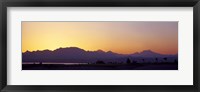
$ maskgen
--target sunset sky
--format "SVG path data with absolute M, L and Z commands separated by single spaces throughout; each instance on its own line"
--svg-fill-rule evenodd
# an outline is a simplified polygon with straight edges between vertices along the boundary
M 158 22 L 158 21 L 153 22 L 149 21 L 150 22 L 144 21 L 128 21 L 124 22 L 120 22 L 22 22 L 22 52 L 28 51 L 43 50 L 47 49 L 52 50 L 62 47 L 77 47 L 81 48 L 85 50 L 94 51 L 100 49 L 104 51 L 112 51 L 118 53 L 124 54 L 128 54 L 138 52 L 145 50 L 151 50 L 159 53 L 166 54 L 178 54 L 178 21 L 162 21 Z

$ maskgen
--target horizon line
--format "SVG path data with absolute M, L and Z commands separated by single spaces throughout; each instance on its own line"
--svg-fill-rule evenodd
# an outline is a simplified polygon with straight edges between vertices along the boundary
M 71 46 L 69 47 L 60 47 L 52 50 L 48 49 L 39 50 L 35 50 L 29 51 L 31 50 L 26 50 L 24 53 L 22 50 L 22 54 L 27 52 L 31 52 L 42 51 L 49 50 L 47 51 L 52 51 L 52 52 L 59 49 L 70 48 L 76 48 L 81 49 L 85 51 L 89 51 L 92 52 L 102 50 L 100 51 L 107 52 L 112 52 L 118 54 L 127 55 L 136 53 L 140 53 L 144 51 L 150 51 L 160 54 L 167 55 L 174 55 L 178 54 L 178 52 L 173 54 L 172 53 L 170 54 L 169 53 L 167 54 L 160 53 L 152 50 L 151 49 L 147 49 L 140 51 L 133 52 L 128 54 L 119 53 L 111 51 L 112 50 L 106 51 L 101 49 L 93 50 L 86 50 L 75 46 Z

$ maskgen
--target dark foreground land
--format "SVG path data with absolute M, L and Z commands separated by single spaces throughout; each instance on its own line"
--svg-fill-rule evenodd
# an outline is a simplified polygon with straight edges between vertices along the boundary
M 73 65 L 57 64 L 22 64 L 22 70 L 178 70 L 178 64 L 176 63 L 146 63 L 144 64 L 79 64 Z

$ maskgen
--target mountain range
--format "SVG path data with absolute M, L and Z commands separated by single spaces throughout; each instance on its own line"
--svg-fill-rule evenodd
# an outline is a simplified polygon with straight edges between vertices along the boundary
M 120 54 L 110 51 L 106 52 L 102 50 L 92 51 L 86 51 L 80 48 L 76 47 L 68 47 L 66 48 L 59 48 L 55 50 L 51 51 L 52 50 L 31 51 L 33 52 L 27 51 L 23 53 L 22 54 L 22 61 L 25 62 L 57 62 L 74 63 L 80 63 L 87 62 L 85 63 L 91 62 L 95 62 L 99 60 L 107 62 L 125 62 L 129 57 L 131 60 L 135 60 L 139 62 L 140 62 L 144 61 L 144 59 L 148 61 L 154 61 L 156 57 L 159 61 L 164 61 L 163 58 L 168 58 L 168 61 L 173 61 L 176 59 L 178 59 L 178 54 L 170 55 L 161 54 L 154 52 L 150 50 L 145 50 L 141 52 L 137 52 L 132 54 Z

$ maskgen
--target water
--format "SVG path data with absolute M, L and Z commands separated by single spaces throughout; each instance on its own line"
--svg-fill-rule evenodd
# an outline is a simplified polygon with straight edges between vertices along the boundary
M 89 64 L 87 63 L 58 63 L 46 62 L 41 63 L 44 64 L 52 64 L 57 65 L 55 64 L 62 65 L 80 65 Z M 33 63 L 37 64 L 41 64 L 38 62 L 24 62 L 21 64 L 35 64 Z

